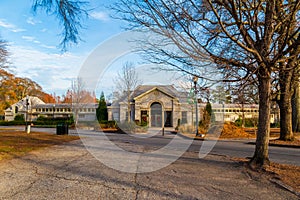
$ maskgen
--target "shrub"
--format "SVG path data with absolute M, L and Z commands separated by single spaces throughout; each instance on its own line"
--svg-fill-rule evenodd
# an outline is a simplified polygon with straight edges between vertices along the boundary
M 24 116 L 23 114 L 19 114 L 15 116 L 14 121 L 23 122 L 25 121 Z
M 128 122 L 118 123 L 117 126 L 119 127 L 117 127 L 119 131 L 130 132 L 128 133 L 142 132 L 146 131 L 148 127 L 146 126 L 143 127 L 141 126 L 136 125 L 136 123 L 132 121 Z
M 57 117 L 53 119 L 54 118 L 48 118 L 44 116 L 39 116 L 35 122 L 33 123 L 36 125 L 57 125 L 59 123 L 64 123 L 70 125 L 74 124 L 74 121 L 73 116 L 69 117 L 70 118 L 61 117 Z
M 25 121 L 0 121 L 0 125 L 2 126 L 6 126 L 21 125 L 25 125 L 26 124 Z
M 245 127 L 256 127 L 258 122 L 258 119 L 256 118 L 245 118 Z M 234 123 L 236 126 L 241 127 L 242 125 L 242 118 L 238 118 Z

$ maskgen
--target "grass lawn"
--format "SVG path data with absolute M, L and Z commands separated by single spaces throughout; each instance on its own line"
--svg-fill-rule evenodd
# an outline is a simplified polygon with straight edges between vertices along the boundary
M 52 145 L 56 145 L 75 140 L 80 138 L 78 136 L 62 135 L 58 135 L 41 132 L 33 132 L 29 134 L 25 133 L 25 131 L 5 130 L 0 130 L 0 161 L 4 159 L 8 159 L 24 155 L 29 152 L 37 149 L 47 147 Z

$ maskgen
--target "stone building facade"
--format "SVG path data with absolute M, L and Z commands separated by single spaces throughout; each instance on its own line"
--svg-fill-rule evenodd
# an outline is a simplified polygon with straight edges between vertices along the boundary
M 127 98 L 125 95 L 114 101 L 108 108 L 108 120 L 115 120 L 122 123 L 128 120 L 130 116 L 130 121 L 134 121 L 143 125 L 147 125 L 150 127 L 176 127 L 180 118 L 180 125 L 195 125 L 196 117 L 194 100 L 189 97 L 189 93 L 185 92 L 179 91 L 172 85 L 140 85 L 132 92 L 129 101 L 130 106 L 129 107 Z M 213 113 L 216 121 L 234 121 L 243 116 L 246 118 L 258 118 L 258 104 L 247 104 L 243 105 L 235 104 L 211 104 Z M 206 103 L 202 103 L 198 102 L 198 115 L 199 121 L 202 119 Z M 271 122 L 275 120 L 276 115 L 271 115 Z M 128 108 L 130 107 L 130 113 L 128 115 Z
M 180 124 L 191 123 L 193 122 L 188 119 L 192 118 L 192 114 L 191 110 L 193 106 L 188 103 L 188 96 L 186 92 L 181 92 L 177 90 L 174 86 L 170 85 L 159 85 L 155 86 L 151 85 L 140 85 L 132 92 L 130 100 L 130 114 L 128 114 L 128 102 L 126 96 L 124 96 L 112 103 L 112 105 L 108 107 L 108 116 L 109 120 L 115 120 L 120 122 L 124 122 L 128 120 L 128 116 L 133 121 L 148 125 L 150 127 L 176 127 L 180 118 Z

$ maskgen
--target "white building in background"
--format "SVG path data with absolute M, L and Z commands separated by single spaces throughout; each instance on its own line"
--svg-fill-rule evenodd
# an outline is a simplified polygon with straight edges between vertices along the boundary
M 173 85 L 140 85 L 131 93 L 130 106 L 130 117 L 128 114 L 128 104 L 126 94 L 112 103 L 112 105 L 108 106 L 108 119 L 123 122 L 127 121 L 129 117 L 133 121 L 138 122 L 142 124 L 146 124 L 150 127 L 176 127 L 179 119 L 180 119 L 180 124 L 189 124 L 191 125 L 195 123 L 196 116 L 195 111 L 195 105 L 187 92 L 178 91 Z M 246 118 L 258 118 L 258 104 L 245 105 L 233 104 L 212 104 L 213 113 L 214 113 L 216 121 L 234 121 L 243 115 Z M 203 112 L 207 103 L 198 103 L 198 112 L 199 122 L 203 117 Z
M 212 109 L 215 116 L 216 121 L 224 121 L 233 122 L 240 118 L 244 115 L 245 118 L 258 118 L 258 108 L 259 110 L 258 104 L 243 104 L 245 105 L 239 104 L 210 104 L 212 105 Z
M 16 115 L 23 115 L 25 120 L 30 121 L 36 121 L 38 117 L 42 116 L 50 119 L 59 118 L 70 118 L 74 113 L 78 113 L 78 121 L 92 121 L 96 120 L 96 110 L 98 106 L 97 103 L 67 104 L 65 103 L 61 104 L 45 103 L 37 97 L 30 96 L 27 98 L 25 97 L 5 110 L 5 121 L 13 121 Z M 27 106 L 25 105 L 27 101 Z
M 28 96 L 29 97 L 25 97 L 5 110 L 5 121 L 13 121 L 16 115 L 23 115 L 24 117 L 25 120 L 26 118 L 29 122 L 34 117 L 26 111 L 28 111 L 32 110 L 33 107 L 37 105 L 44 105 L 45 103 L 40 99 L 38 97 Z

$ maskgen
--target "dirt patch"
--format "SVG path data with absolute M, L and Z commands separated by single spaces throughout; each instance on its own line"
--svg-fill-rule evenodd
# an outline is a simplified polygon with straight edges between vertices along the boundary
M 74 140 L 78 139 L 80 138 L 76 136 L 64 135 L 57 135 L 41 132 L 32 132 L 29 134 L 25 133 L 25 131 L 10 131 L 12 130 L 5 131 L 1 130 L 3 131 L 0 131 L 0 160 L 13 158 L 14 157 L 21 156 L 33 150 L 54 145 L 62 144 L 63 143 Z

